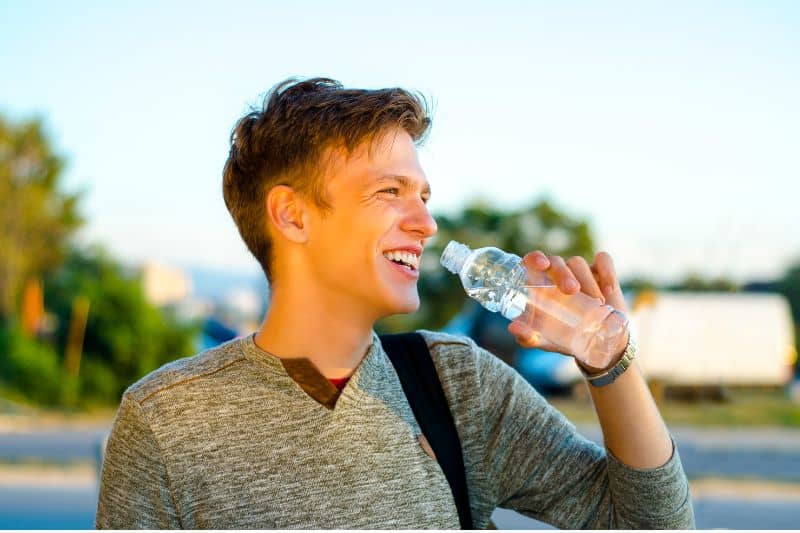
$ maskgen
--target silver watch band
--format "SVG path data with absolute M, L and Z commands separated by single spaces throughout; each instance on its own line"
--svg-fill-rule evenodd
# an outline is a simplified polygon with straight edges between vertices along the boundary
M 601 387 L 612 383 L 629 368 L 637 352 L 637 344 L 631 333 L 627 327 L 629 336 L 627 345 L 622 356 L 614 366 L 598 374 L 590 374 L 582 367 L 578 365 L 583 375 L 592 386 L 597 387 Z

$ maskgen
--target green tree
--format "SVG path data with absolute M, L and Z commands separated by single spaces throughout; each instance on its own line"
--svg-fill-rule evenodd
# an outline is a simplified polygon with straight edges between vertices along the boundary
M 695 273 L 689 273 L 683 281 L 669 286 L 666 290 L 677 291 L 708 292 L 735 292 L 739 290 L 739 285 L 732 280 L 720 277 L 714 278 L 705 278 L 699 274 Z
M 41 342 L 24 334 L 15 320 L 10 319 L 0 323 L 0 387 L 17 391 L 23 397 L 43 405 L 57 405 L 61 400 L 67 383 L 61 371 L 58 353 L 50 344 Z
M 635 292 L 646 291 L 651 291 L 658 290 L 659 288 L 658 284 L 651 279 L 639 276 L 633 276 L 620 282 L 622 290 L 626 292 L 631 291 Z
M 437 234 L 426 247 L 421 266 L 421 274 L 418 284 L 421 301 L 419 312 L 409 315 L 398 315 L 385 319 L 378 324 L 376 330 L 388 332 L 406 331 L 418 328 L 441 328 L 464 306 L 465 294 L 457 277 L 446 271 L 440 266 L 438 260 L 444 248 L 450 240 L 456 240 L 474 248 L 486 246 L 495 246 L 522 256 L 527 253 L 539 249 L 553 255 L 561 255 L 565 257 L 581 256 L 591 263 L 594 256 L 594 245 L 588 221 L 569 215 L 557 208 L 547 199 L 540 199 L 529 207 L 510 211 L 500 210 L 480 201 L 473 201 L 461 212 L 451 216 L 441 215 L 435 217 L 439 228 Z
M 800 260 L 792 265 L 790 265 L 784 274 L 775 285 L 776 291 L 786 297 L 790 305 L 795 328 L 795 344 L 796 352 L 800 354 Z M 800 376 L 800 358 L 795 362 L 796 375 Z
M 39 276 L 44 272 L 57 266 L 63 259 L 70 243 L 70 238 L 83 222 L 77 207 L 81 194 L 70 194 L 61 190 L 60 180 L 65 161 L 54 153 L 39 120 L 11 123 L 0 116 L 0 229 L 0 321 L 7 320 L 15 314 L 18 296 L 25 279 L 31 276 Z
M 150 371 L 174 359 L 193 354 L 195 350 L 194 340 L 199 330 L 197 325 L 183 323 L 169 310 L 156 308 L 146 300 L 141 282 L 136 272 L 125 268 L 109 256 L 102 248 L 96 246 L 85 250 L 75 249 L 71 251 L 62 267 L 45 279 L 45 299 L 47 306 L 57 317 L 55 337 L 57 345 L 63 347 L 66 343 L 73 303 L 78 295 L 90 301 L 79 374 L 79 390 L 82 400 L 117 403 L 125 388 Z
M 789 302 L 791 307 L 794 320 L 796 323 L 800 322 L 800 260 L 796 263 L 789 266 L 783 276 L 779 279 L 775 285 L 776 290 L 785 296 Z

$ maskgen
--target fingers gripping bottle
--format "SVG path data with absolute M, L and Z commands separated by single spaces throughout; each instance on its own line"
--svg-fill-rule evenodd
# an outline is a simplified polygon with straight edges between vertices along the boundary
M 623 314 L 601 301 L 581 292 L 574 295 L 564 294 L 544 272 L 528 272 L 519 256 L 506 252 L 494 247 L 486 247 L 473 250 L 461 243 L 450 241 L 440 259 L 441 265 L 459 277 L 468 295 L 492 312 L 499 312 L 510 320 L 522 321 L 550 342 L 557 345 L 586 365 L 595 368 L 606 368 L 614 362 L 615 357 L 623 352 L 628 338 L 628 320 Z

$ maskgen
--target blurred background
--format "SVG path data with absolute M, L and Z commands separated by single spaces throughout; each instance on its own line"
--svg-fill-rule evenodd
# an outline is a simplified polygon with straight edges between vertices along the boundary
M 269 288 L 238 235 L 221 198 L 221 172 L 233 123 L 275 83 L 289 76 L 329 76 L 355 87 L 401 86 L 422 91 L 433 104 L 434 131 L 419 154 L 433 189 L 430 207 L 441 229 L 423 256 L 419 312 L 381 321 L 378 330 L 440 329 L 471 336 L 513 366 L 594 441 L 603 442 L 587 392 L 572 360 L 560 355 L 518 348 L 506 330 L 507 321 L 467 301 L 457 279 L 438 266 L 438 254 L 451 238 L 475 247 L 493 245 L 520 254 L 536 249 L 567 257 L 607 251 L 614 257 L 641 347 L 641 365 L 680 449 L 701 528 L 800 529 L 800 384 L 797 367 L 800 311 L 800 242 L 795 205 L 800 194 L 800 33 L 800 4 L 793 2 L 407 2 L 383 7 L 368 2 L 60 2 L 0 1 L 0 528 L 92 528 L 95 509 L 98 459 L 122 391 L 161 364 L 255 330 L 266 308 Z M 511 511 L 498 510 L 493 517 L 500 528 L 548 528 Z

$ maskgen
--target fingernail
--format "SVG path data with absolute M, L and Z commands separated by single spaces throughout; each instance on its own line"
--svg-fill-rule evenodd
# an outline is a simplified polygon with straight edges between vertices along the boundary
M 570 279 L 566 281 L 566 287 L 571 290 L 578 289 L 579 287 L 576 281 Z
M 612 294 L 614 289 L 613 288 L 611 285 L 606 285 L 604 291 L 605 294 L 608 295 Z

